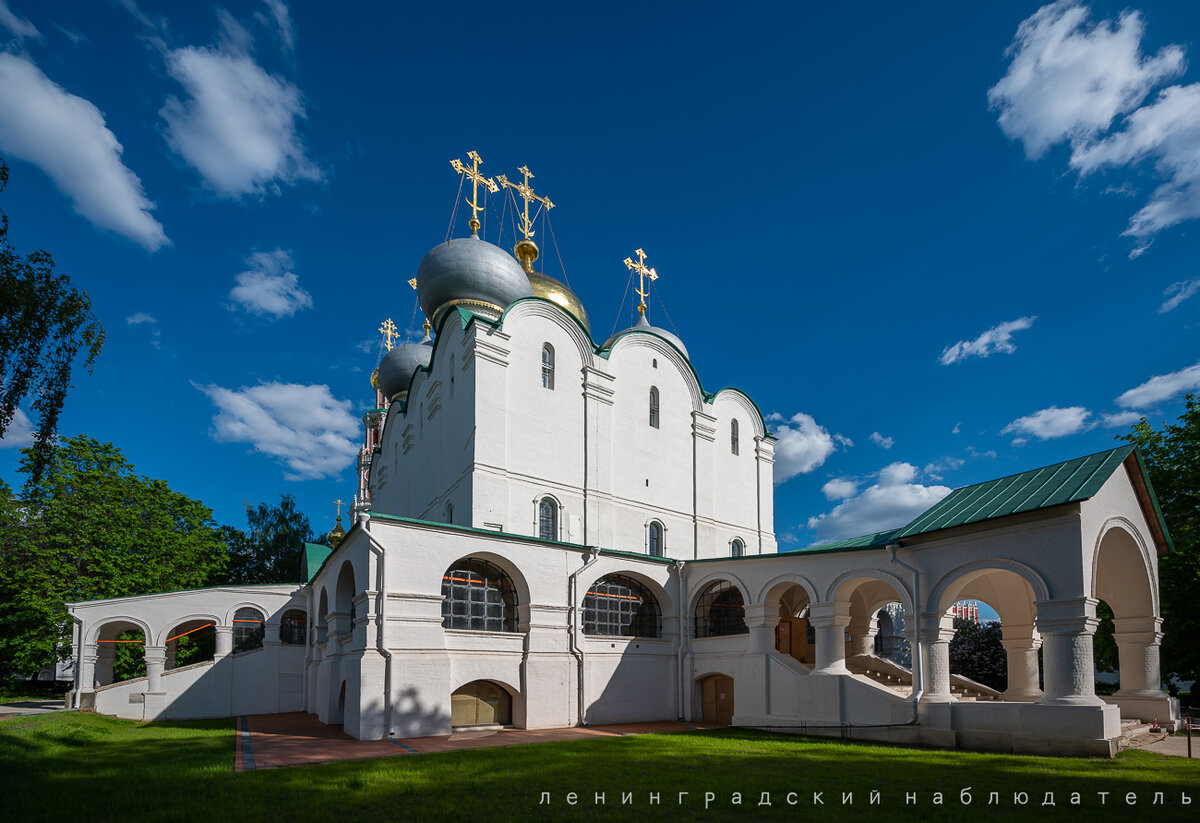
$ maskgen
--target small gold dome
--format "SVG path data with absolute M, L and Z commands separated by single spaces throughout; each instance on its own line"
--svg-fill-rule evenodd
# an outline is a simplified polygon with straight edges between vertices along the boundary
M 581 301 L 575 293 L 561 282 L 545 274 L 534 272 L 527 272 L 533 295 L 550 301 L 558 305 L 577 319 L 590 334 L 591 332 L 589 319 Z
M 379 372 L 378 367 L 372 371 L 370 377 L 370 381 L 373 388 L 378 389 L 379 387 Z
M 332 547 L 336 549 L 344 537 L 345 539 L 346 533 L 342 525 L 341 516 L 338 514 L 335 526 L 328 534 L 327 537 Z

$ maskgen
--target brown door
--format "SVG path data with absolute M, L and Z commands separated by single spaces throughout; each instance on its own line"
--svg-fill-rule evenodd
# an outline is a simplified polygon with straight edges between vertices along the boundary
M 473 681 L 452 693 L 452 726 L 497 725 L 507 725 L 511 723 L 511 697 L 503 688 L 489 681 Z
M 702 681 L 702 716 L 703 722 L 721 725 L 731 725 L 734 711 L 734 679 L 721 675 L 713 675 Z

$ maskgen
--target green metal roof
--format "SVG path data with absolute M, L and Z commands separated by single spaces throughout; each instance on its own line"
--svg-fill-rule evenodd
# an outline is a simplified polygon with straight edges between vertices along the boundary
M 804 552 L 838 550 L 844 550 L 885 547 L 891 543 L 895 542 L 895 539 L 903 529 L 903 527 L 858 537 L 846 539 L 829 543 L 815 545 L 797 551 Z
M 897 532 L 895 538 L 900 539 L 1000 517 L 1084 500 L 1094 496 L 1113 473 L 1135 449 L 1131 444 L 1100 453 L 978 484 L 957 489 Z
M 303 582 L 310 582 L 315 576 L 325 561 L 334 550 L 330 547 L 312 543 L 305 543 L 302 553 L 301 564 L 301 571 L 304 576 Z

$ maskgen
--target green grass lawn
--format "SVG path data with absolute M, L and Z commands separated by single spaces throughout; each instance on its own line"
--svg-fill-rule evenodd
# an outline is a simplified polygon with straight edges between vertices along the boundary
M 826 741 L 740 730 L 585 740 L 238 773 L 233 772 L 234 729 L 230 720 L 141 724 L 88 714 L 60 713 L 0 721 L 0 820 L 82 820 L 317 821 L 518 821 L 542 817 L 577 820 L 764 819 L 962 820 L 965 815 L 1008 820 L 1196 820 L 1200 810 L 1200 762 L 1130 751 L 1113 760 L 1040 758 L 922 750 Z M 960 789 L 972 786 L 973 803 L 965 808 L 959 802 Z M 1014 806 L 1013 793 L 1027 791 L 1029 805 Z M 1151 805 L 1154 791 L 1165 791 L 1167 805 Z M 1002 805 L 987 806 L 988 792 L 999 791 Z M 762 791 L 771 793 L 772 807 L 757 806 Z M 541 791 L 551 791 L 552 805 L 538 806 Z M 1056 807 L 1042 807 L 1045 792 L 1054 792 Z M 880 790 L 880 804 L 867 805 L 869 791 Z M 718 795 L 710 809 L 704 810 L 705 791 Z M 1083 794 L 1083 806 L 1068 804 L 1073 791 Z M 634 805 L 621 805 L 622 792 L 634 792 Z M 905 792 L 918 792 L 918 804 L 905 805 Z M 812 792 L 823 791 L 824 806 L 813 806 Z M 800 805 L 787 805 L 787 793 L 799 792 Z M 1125 793 L 1137 792 L 1137 806 L 1126 806 Z M 579 805 L 567 806 L 566 795 L 578 792 Z M 1180 805 L 1181 790 L 1194 799 L 1192 806 Z M 842 792 L 853 792 L 853 805 L 842 805 Z M 934 791 L 944 792 L 944 805 L 933 805 Z M 742 806 L 731 805 L 732 793 L 743 793 Z M 648 803 L 651 791 L 662 795 L 659 806 Z M 606 794 L 605 806 L 594 803 L 598 791 Z M 1102 807 L 1097 792 L 1111 792 Z M 689 792 L 681 806 L 678 792 Z

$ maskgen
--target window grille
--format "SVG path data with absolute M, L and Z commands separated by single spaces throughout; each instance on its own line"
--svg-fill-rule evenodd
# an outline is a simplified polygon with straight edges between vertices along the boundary
M 630 578 L 619 575 L 609 575 L 598 580 L 587 593 L 583 602 L 583 631 L 585 635 L 594 635 L 661 638 L 661 621 L 660 610 L 656 600 L 643 586 Z
M 696 607 L 695 620 L 696 637 L 700 638 L 744 634 L 748 633 L 745 618 L 744 603 L 739 589 L 724 581 L 718 581 L 709 585 L 701 594 Z
M 444 628 L 482 631 L 517 632 L 517 594 L 510 579 L 498 566 L 480 559 L 465 559 L 455 564 L 444 574 L 442 588 L 442 614 Z

